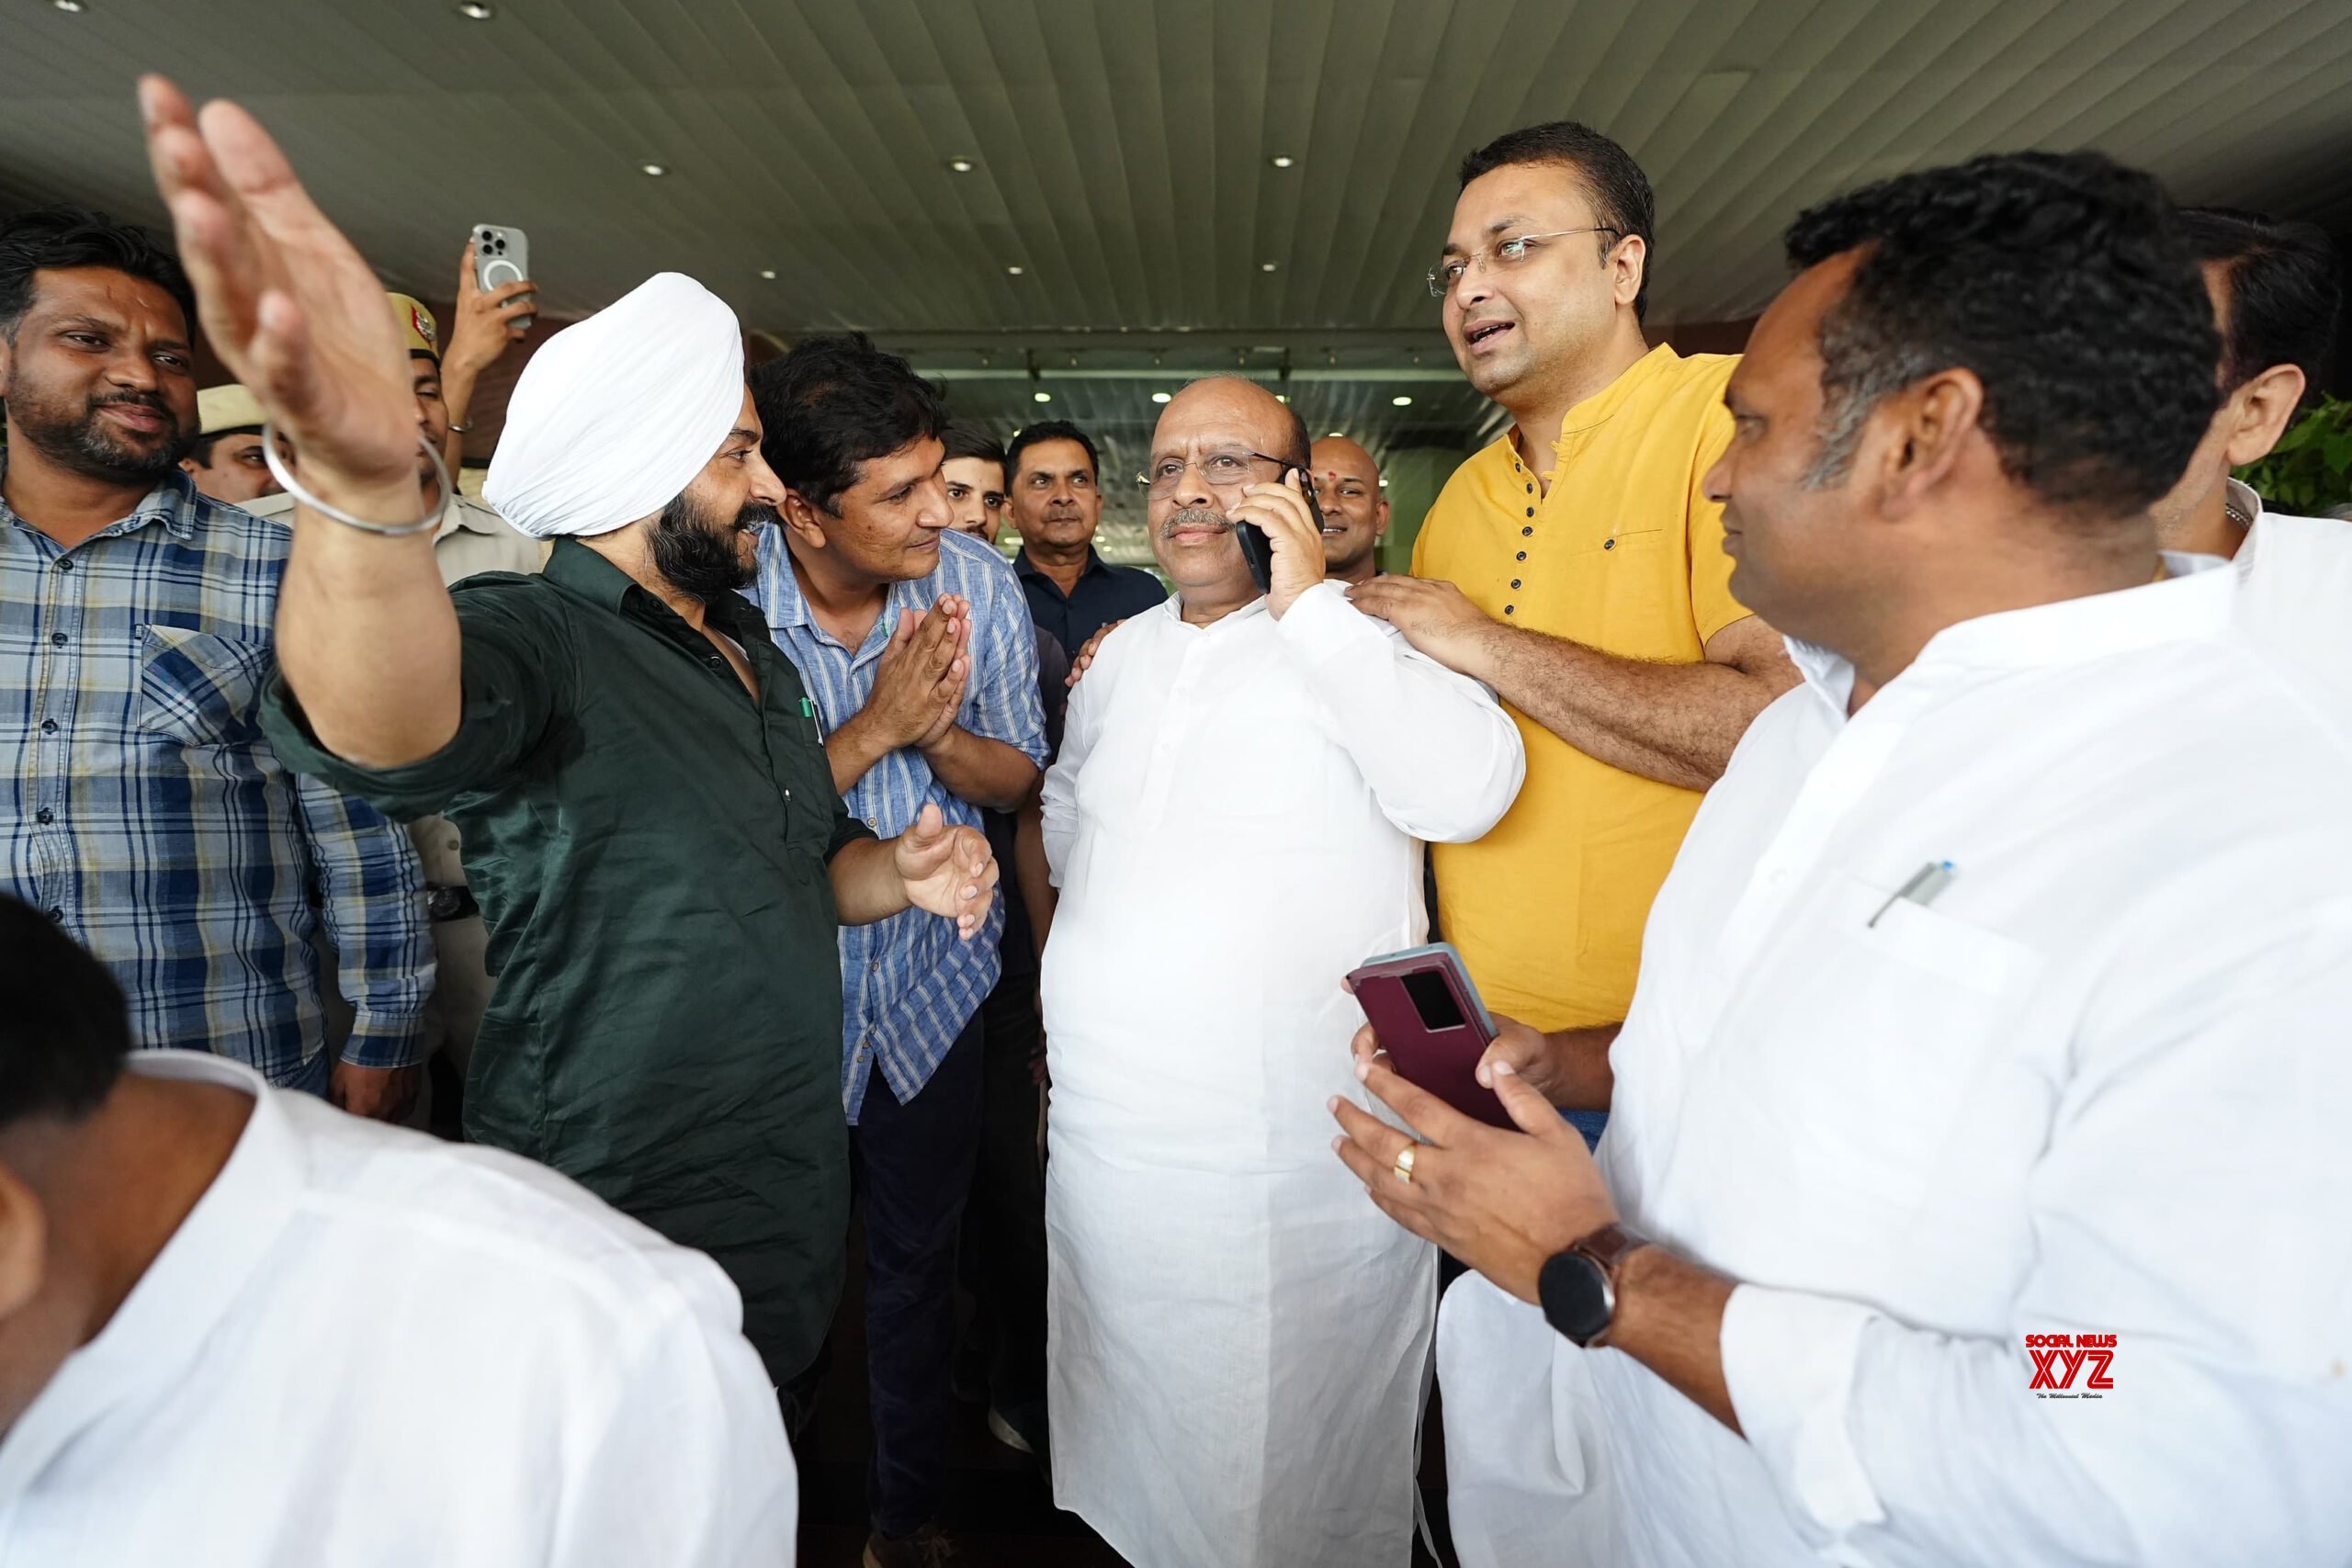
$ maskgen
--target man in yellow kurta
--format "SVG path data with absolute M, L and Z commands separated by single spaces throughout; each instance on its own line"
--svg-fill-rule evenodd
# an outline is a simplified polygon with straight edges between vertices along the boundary
M 1645 916 L 1701 799 L 1755 714 L 1797 679 L 1778 635 L 1730 596 L 1721 508 L 1704 500 L 1701 480 L 1733 434 L 1722 394 L 1736 360 L 1649 346 L 1642 327 L 1655 207 L 1646 177 L 1621 146 L 1570 121 L 1506 134 L 1465 160 L 1453 227 L 1430 281 L 1459 362 L 1474 386 L 1514 415 L 1511 431 L 1462 465 L 1430 512 L 1416 543 L 1412 579 L 1380 578 L 1351 591 L 1357 606 L 1394 623 L 1416 648 L 1496 689 L 1523 733 L 1527 782 L 1510 813 L 1478 842 L 1434 847 L 1442 932 L 1458 948 L 1489 1007 L 1549 1032 L 1551 1058 L 1526 1070 L 1571 1089 L 1555 1102 L 1603 1111 L 1611 1085 L 1606 1052 L 1633 994 Z

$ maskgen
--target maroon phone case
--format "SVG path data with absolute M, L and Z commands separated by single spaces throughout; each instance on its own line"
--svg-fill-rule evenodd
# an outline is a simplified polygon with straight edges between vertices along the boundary
M 1440 954 L 1360 967 L 1348 976 L 1357 998 L 1398 1075 L 1472 1117 L 1498 1127 L 1513 1128 L 1516 1124 L 1493 1091 L 1476 1081 L 1475 1069 L 1491 1039 L 1481 1035 L 1478 1007 L 1467 993 L 1455 966 Z M 1406 973 L 1436 973 L 1442 976 L 1466 1024 L 1435 1033 L 1427 1029 L 1402 980 Z

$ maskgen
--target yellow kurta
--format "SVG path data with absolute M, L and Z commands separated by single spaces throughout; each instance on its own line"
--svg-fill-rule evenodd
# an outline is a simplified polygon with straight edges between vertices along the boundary
M 1624 657 L 1673 664 L 1700 661 L 1707 640 L 1747 614 L 1730 595 L 1720 508 L 1703 499 L 1702 479 L 1730 441 L 1733 423 L 1720 399 L 1736 359 L 1714 355 L 1683 358 L 1662 344 L 1566 418 L 1548 493 L 1504 436 L 1463 464 L 1433 505 L 1415 544 L 1414 575 L 1452 581 L 1495 619 Z M 1433 845 L 1442 934 L 1457 947 L 1489 1007 L 1545 1030 L 1622 1021 L 1633 995 L 1646 914 L 1700 801 L 1700 793 L 1638 777 L 1589 757 L 1511 707 L 1527 747 L 1527 781 L 1510 812 L 1477 842 Z

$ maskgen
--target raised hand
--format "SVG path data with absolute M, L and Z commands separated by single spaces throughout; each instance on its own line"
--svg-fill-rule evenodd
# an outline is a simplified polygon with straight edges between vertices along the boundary
M 503 355 L 508 345 L 527 336 L 533 323 L 535 279 L 514 279 L 485 292 L 477 283 L 475 242 L 469 238 L 461 259 L 453 321 L 442 358 L 445 381 L 458 375 L 467 378 L 467 384 Z
M 956 919 L 959 935 L 967 939 L 978 932 L 989 908 L 1000 874 L 986 837 L 971 827 L 947 825 L 936 804 L 926 803 L 913 824 L 893 842 L 894 864 L 913 907 Z
M 331 502 L 396 525 L 422 513 L 415 411 L 407 358 L 379 281 L 363 258 L 310 199 L 277 145 L 251 116 L 232 103 L 210 102 L 199 116 L 168 79 L 149 74 L 139 85 L 150 163 L 173 219 L 179 254 L 196 288 L 203 327 L 216 350 L 301 454 L 303 484 Z

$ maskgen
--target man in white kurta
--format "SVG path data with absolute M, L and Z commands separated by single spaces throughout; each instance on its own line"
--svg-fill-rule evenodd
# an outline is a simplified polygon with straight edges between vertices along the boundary
M 1419 840 L 1476 838 L 1510 806 L 1524 770 L 1518 732 L 1485 689 L 1424 658 L 1323 581 L 1320 538 L 1284 475 L 1308 457 L 1297 420 L 1262 388 L 1221 378 L 1193 385 L 1169 404 L 1154 438 L 1149 513 L 1156 553 L 1178 596 L 1112 633 L 1073 694 L 1061 759 L 1044 786 L 1046 849 L 1062 895 L 1042 976 L 1052 1089 L 1048 1183 L 1050 1411 L 1057 1502 L 1083 1517 L 1137 1568 L 1403 1568 L 1411 1551 L 1416 1428 L 1433 1311 L 1434 1252 L 1387 1224 L 1330 1156 L 1329 1097 L 1360 1096 L 1347 1044 L 1362 1015 L 1340 981 L 1364 959 L 1425 940 Z M 1258 594 L 1231 529 L 1235 518 L 1263 525 L 1274 547 L 1272 592 Z
M 725 1568 L 792 1563 L 797 1481 L 775 1393 L 741 1327 L 738 1293 L 710 1259 L 665 1241 L 554 1172 L 498 1150 L 452 1145 L 350 1116 L 209 1054 L 128 1051 L 120 995 L 95 963 L 25 905 L 0 903 L 0 1563 L 61 1568 L 233 1568 L 299 1563 L 331 1568 L 594 1568 L 619 1563 Z
M 1387 1208 L 1480 1271 L 1448 1293 L 1439 1335 L 1454 1542 L 1465 1566 L 2343 1563 L 2352 1552 L 2352 746 L 2243 634 L 2236 575 L 2210 558 L 2158 558 L 2150 514 L 2206 420 L 2213 341 L 2161 188 L 2091 156 L 1994 158 L 1873 186 L 1799 220 L 1789 246 L 1804 273 L 1764 315 L 1726 394 L 1741 432 L 1705 483 L 1724 503 L 1735 592 L 1786 631 L 1805 682 L 1759 716 L 1701 810 L 1650 915 L 1634 1006 L 1611 1049 L 1615 1096 L 1598 1162 L 1552 1131 L 1531 1085 L 1553 1066 L 1549 1045 L 1505 1027 L 1517 1134 L 1451 1124 L 1374 1066 L 1368 1081 L 1424 1135 L 1408 1184 L 1389 1176 L 1396 1133 L 1358 1118 L 1341 1154 Z M 1647 1239 L 1616 1254 L 1605 1299 L 1577 1246 L 1607 1225 Z M 2068 423 L 2053 409 L 2098 405 L 2129 364 L 2138 395 L 2112 423 Z

